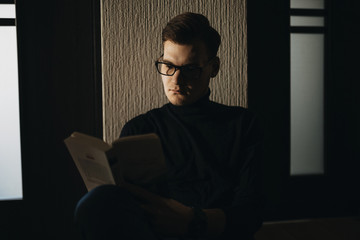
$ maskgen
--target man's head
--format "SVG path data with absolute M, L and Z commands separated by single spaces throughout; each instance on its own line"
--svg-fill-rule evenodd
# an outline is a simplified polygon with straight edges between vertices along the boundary
M 162 32 L 162 39 L 163 43 L 167 41 L 171 41 L 178 44 L 183 45 L 192 45 L 198 42 L 205 44 L 208 59 L 215 57 L 217 53 L 219 46 L 221 42 L 221 38 L 219 34 L 215 29 L 210 26 L 208 19 L 204 16 L 196 13 L 187 12 L 182 14 L 178 15 L 169 21 L 165 27 Z
M 202 15 L 193 13 L 185 13 L 177 16 L 169 21 L 163 31 L 162 36 L 164 51 L 163 55 L 158 61 L 158 69 L 162 76 L 165 93 L 171 103 L 175 105 L 187 105 L 196 101 L 207 93 L 210 78 L 215 77 L 219 70 L 219 58 L 216 56 L 221 40 L 220 36 L 216 30 L 211 27 L 207 18 Z

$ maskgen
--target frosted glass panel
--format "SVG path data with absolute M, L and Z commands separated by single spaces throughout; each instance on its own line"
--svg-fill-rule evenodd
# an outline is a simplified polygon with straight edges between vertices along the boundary
M 324 1 L 326 0 L 291 0 L 290 3 L 290 8 L 294 8 L 294 9 L 298 8 L 303 9 L 324 9 Z
M 0 131 L 1 135 L 0 140 L 0 200 L 22 199 L 22 183 L 21 162 L 20 139 L 19 106 L 18 83 L 17 54 L 16 28 L 11 26 L 12 27 L 0 27 L 0 71 L 1 75 L 0 82 L 0 110 L 1 114 L 0 123 Z
M 15 5 L 13 4 L 0 4 L 0 18 L 13 18 L 14 20 L 15 16 Z
M 293 26 L 312 26 L 323 27 L 324 25 L 324 17 L 316 17 L 298 16 L 291 16 L 290 19 L 290 25 Z
M 291 36 L 291 125 L 291 152 L 290 175 L 315 174 L 324 174 L 324 154 L 323 150 L 324 142 L 324 133 L 323 126 L 324 118 L 323 114 L 324 110 L 323 106 L 324 102 L 324 34 L 303 34 L 293 33 Z

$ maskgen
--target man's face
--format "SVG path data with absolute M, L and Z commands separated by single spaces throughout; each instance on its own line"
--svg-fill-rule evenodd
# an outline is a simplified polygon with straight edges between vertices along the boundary
M 199 43 L 192 45 L 182 45 L 169 41 L 164 41 L 164 52 L 162 62 L 168 63 L 177 66 L 193 66 L 202 67 L 202 71 L 200 76 L 196 78 L 186 76 L 178 69 L 173 76 L 169 76 L 161 75 L 165 93 L 169 101 L 174 105 L 182 106 L 183 105 L 187 105 L 193 103 L 206 94 L 209 86 L 210 77 L 214 77 L 218 71 L 214 75 L 214 64 L 211 62 L 207 64 L 209 60 L 207 54 L 204 44 Z

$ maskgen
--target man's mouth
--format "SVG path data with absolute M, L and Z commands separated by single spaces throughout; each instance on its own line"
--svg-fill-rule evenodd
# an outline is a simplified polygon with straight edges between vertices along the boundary
M 181 89 L 170 89 L 171 92 L 175 94 L 184 94 L 185 92 L 185 90 Z

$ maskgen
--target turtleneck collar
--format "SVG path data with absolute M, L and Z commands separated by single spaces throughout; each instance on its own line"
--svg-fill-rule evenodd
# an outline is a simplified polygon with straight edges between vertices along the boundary
M 210 104 L 208 103 L 212 102 L 209 100 L 210 93 L 211 93 L 209 88 L 208 91 L 204 96 L 200 98 L 195 102 L 191 104 L 187 105 L 180 106 L 174 105 L 171 103 L 168 104 L 169 108 L 176 113 L 183 115 L 189 115 L 202 113 L 207 110 Z

